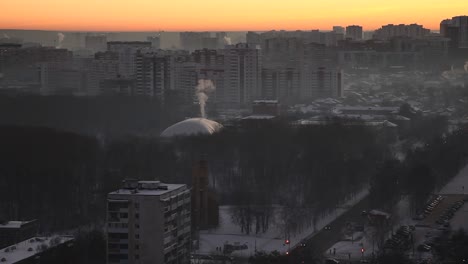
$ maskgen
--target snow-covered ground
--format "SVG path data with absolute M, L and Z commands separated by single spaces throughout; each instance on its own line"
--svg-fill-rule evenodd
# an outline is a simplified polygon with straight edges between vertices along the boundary
M 450 181 L 445 187 L 441 189 L 440 194 L 468 194 L 468 165 L 466 165 L 455 177 L 455 178 Z
M 326 258 L 327 257 L 343 260 L 356 260 L 360 259 L 364 256 L 365 257 L 371 256 L 373 246 L 372 239 L 368 237 L 365 233 L 361 232 L 357 232 L 353 234 L 354 241 L 340 241 L 333 245 L 325 254 Z M 363 253 L 361 251 L 362 247 L 365 249 Z
M 232 253 L 233 256 L 247 257 L 255 254 L 255 251 L 260 251 L 271 252 L 276 250 L 281 253 L 285 253 L 291 248 L 299 244 L 303 239 L 308 238 L 314 235 L 314 229 L 313 225 L 306 227 L 299 234 L 291 235 L 289 245 L 284 245 L 284 226 L 279 218 L 282 207 L 277 206 L 273 210 L 271 223 L 267 232 L 255 235 L 255 234 L 246 235 L 242 233 L 240 227 L 233 222 L 231 215 L 231 206 L 220 206 L 219 210 L 220 220 L 219 228 L 200 232 L 200 246 L 197 254 L 215 254 L 217 247 L 223 247 L 224 244 L 239 245 L 247 245 L 247 249 L 241 250 L 237 250 Z M 368 190 L 364 189 L 352 198 L 348 200 L 330 214 L 323 217 L 317 222 L 316 231 L 320 230 L 339 216 L 347 211 L 354 205 L 368 195 Z
M 29 239 L 0 250 L 0 260 L 2 264 L 11 264 L 20 262 L 37 254 L 39 254 L 43 251 L 73 240 L 73 237 L 61 236 L 56 236 L 52 237 L 34 237 Z
M 455 214 L 453 219 L 450 222 L 452 230 L 457 231 L 455 230 L 461 229 L 465 229 L 463 230 L 468 231 L 468 203 L 465 203 Z

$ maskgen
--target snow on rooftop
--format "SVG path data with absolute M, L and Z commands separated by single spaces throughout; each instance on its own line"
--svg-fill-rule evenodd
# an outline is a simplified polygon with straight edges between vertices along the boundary
M 468 192 L 468 165 L 467 165 L 462 169 L 461 169 L 457 175 L 440 191 L 440 194 L 467 194 Z
M 34 237 L 11 246 L 1 249 L 0 250 L 0 262 L 3 264 L 11 264 L 16 263 L 23 260 L 31 257 L 42 252 L 41 247 L 51 248 L 73 240 L 73 237 L 65 236 L 55 236 L 53 237 Z
M 117 195 L 152 195 L 157 196 L 162 195 L 164 194 L 186 186 L 185 184 L 164 184 L 166 183 L 159 185 L 163 188 L 153 189 L 147 189 L 141 188 L 127 189 L 123 188 L 110 193 L 108 194 Z M 167 190 L 166 188 L 162 186 L 167 186 Z
M 242 120 L 257 120 L 274 119 L 275 117 L 276 116 L 269 115 L 252 115 L 242 118 Z
M 342 106 L 334 108 L 339 111 L 368 111 L 366 110 L 373 111 L 394 111 L 398 112 L 399 111 L 399 107 L 393 107 L 375 106 Z
M 9 221 L 4 224 L 0 224 L 0 229 L 5 228 L 19 228 L 24 224 L 26 224 L 31 222 L 33 221 Z
M 253 104 L 260 103 L 273 104 L 278 103 L 278 100 L 256 100 L 252 102 L 255 103 Z

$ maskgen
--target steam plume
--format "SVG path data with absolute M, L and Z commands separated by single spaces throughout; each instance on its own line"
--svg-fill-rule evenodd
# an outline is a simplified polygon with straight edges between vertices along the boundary
M 226 36 L 224 36 L 224 43 L 227 45 L 231 45 L 232 43 L 231 38 Z
M 465 72 L 467 72 L 468 74 L 468 61 L 466 61 L 464 66 Z
M 6 39 L 10 39 L 10 37 L 5 33 L 3 33 L 3 37 Z
M 62 47 L 62 43 L 65 38 L 65 35 L 62 33 L 58 33 L 57 36 L 57 43 L 56 48 L 60 48 Z
M 208 93 L 213 92 L 216 88 L 211 80 L 201 79 L 199 81 L 198 79 L 198 84 L 195 88 L 195 92 L 199 102 L 201 116 L 206 119 L 206 114 L 205 109 L 206 103 L 209 97 L 208 98 Z

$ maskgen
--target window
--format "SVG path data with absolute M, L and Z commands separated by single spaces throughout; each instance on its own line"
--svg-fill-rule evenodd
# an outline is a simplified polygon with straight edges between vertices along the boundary
M 139 213 L 136 213 L 135 216 L 136 219 L 139 219 Z
M 138 239 L 139 239 L 139 234 L 135 234 L 135 238 Z
M 140 228 L 140 225 L 139 224 L 135 224 L 135 228 L 138 228 L 136 229 Z
M 136 261 L 137 260 L 139 259 L 139 255 L 137 253 L 135 256 Z
M 128 213 L 120 213 L 120 217 L 123 218 L 128 218 Z
M 135 245 L 135 249 L 139 250 L 137 249 L 139 249 L 139 245 Z

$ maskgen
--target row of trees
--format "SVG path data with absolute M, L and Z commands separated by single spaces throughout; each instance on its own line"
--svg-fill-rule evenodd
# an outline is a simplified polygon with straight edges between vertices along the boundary
M 402 161 L 391 159 L 388 143 L 380 141 L 377 131 L 364 126 L 350 125 L 344 120 L 336 120 L 328 125 L 304 127 L 295 127 L 281 121 L 262 128 L 230 128 L 211 136 L 197 136 L 164 140 L 157 137 L 136 137 L 128 136 L 113 140 L 101 141 L 96 138 L 44 128 L 30 127 L 0 127 L 0 184 L 0 204 L 4 219 L 40 219 L 43 230 L 65 229 L 104 220 L 106 194 L 119 187 L 123 178 L 157 179 L 168 182 L 191 184 L 192 165 L 205 158 L 209 163 L 211 188 L 217 189 L 220 203 L 233 205 L 232 215 L 242 231 L 259 233 L 264 232 L 276 221 L 280 221 L 286 227 L 285 234 L 299 232 L 306 227 L 315 226 L 320 217 L 326 214 L 358 192 L 370 182 L 372 200 L 375 207 L 386 207 L 398 200 L 401 194 L 412 194 L 414 208 L 420 205 L 434 189 L 441 186 L 454 176 L 467 159 L 468 137 L 464 130 L 458 130 L 449 135 L 436 137 L 421 148 L 406 151 L 406 159 Z M 281 219 L 271 218 L 275 209 L 274 204 L 284 208 Z
M 413 212 L 422 207 L 430 195 L 442 187 L 457 174 L 461 167 L 465 165 L 468 158 L 468 134 L 466 129 L 461 128 L 449 134 L 436 137 L 424 144 L 423 146 L 407 150 L 406 157 L 403 161 L 395 160 L 388 160 L 380 167 L 378 171 L 371 179 L 371 200 L 374 206 L 384 208 L 389 210 L 403 195 L 409 195 Z
M 43 230 L 64 229 L 104 219 L 105 195 L 110 191 L 120 187 L 120 183 L 124 178 L 157 179 L 168 182 L 191 184 L 191 167 L 201 159 L 206 159 L 209 165 L 212 187 L 218 190 L 221 204 L 237 205 L 240 213 L 239 223 L 245 223 L 245 232 L 262 232 L 268 230 L 271 205 L 278 204 L 295 209 L 288 213 L 290 219 L 288 223 L 299 228 L 306 223 L 294 223 L 294 214 L 305 214 L 304 208 L 314 210 L 314 214 L 307 215 L 310 219 L 336 205 L 361 188 L 375 169 L 375 164 L 381 161 L 385 147 L 377 144 L 373 132 L 361 126 L 347 126 L 338 122 L 328 126 L 318 127 L 295 128 L 280 122 L 272 127 L 263 129 L 228 129 L 216 135 L 181 138 L 168 141 L 155 137 L 130 137 L 104 142 L 92 137 L 45 128 L 6 126 L 0 128 L 0 157 L 2 161 L 0 165 L 0 199 L 5 218 L 12 219 L 40 218 Z M 256 226 L 253 230 L 250 225 Z

